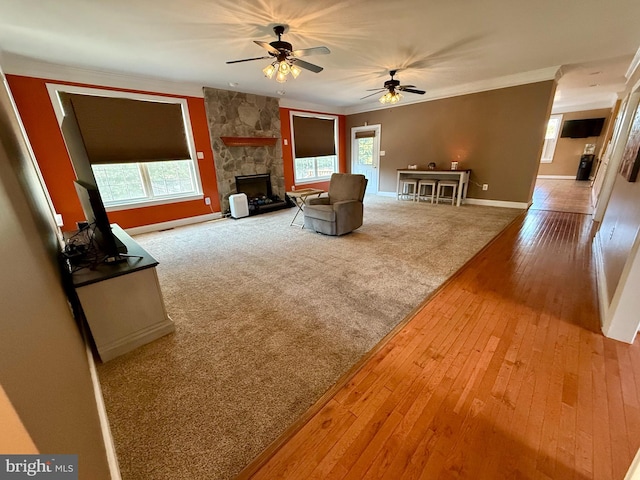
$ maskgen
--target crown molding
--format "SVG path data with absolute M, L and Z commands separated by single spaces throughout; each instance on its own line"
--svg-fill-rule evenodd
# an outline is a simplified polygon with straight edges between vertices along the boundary
M 5 74 L 9 74 L 36 77 L 49 80 L 85 84 L 97 86 L 126 89 L 195 97 L 204 98 L 203 85 L 185 82 L 177 82 L 165 79 L 107 71 L 96 70 L 72 66 L 51 63 L 5 52 L 1 58 Z
M 178 82 L 160 78 L 134 75 L 109 71 L 104 71 L 51 63 L 5 52 L 0 52 L 4 73 L 9 74 L 29 76 L 55 81 L 78 83 L 90 85 L 170 94 L 203 98 L 203 85 L 186 82 Z M 339 115 L 347 115 L 391 108 L 469 94 L 556 79 L 561 72 L 559 66 L 553 67 L 440 89 L 429 92 L 423 97 L 410 100 L 405 97 L 402 102 L 394 106 L 384 105 L 360 105 L 348 107 L 329 106 L 280 97 L 280 106 L 284 108 L 315 111 Z
M 554 104 L 551 114 L 559 114 L 582 111 L 602 109 L 611 109 L 615 104 L 618 98 L 617 94 L 613 93 L 608 95 L 608 99 L 596 100 L 584 103 L 568 103 L 564 104 L 561 102 Z
M 338 115 L 345 115 L 345 107 L 330 106 L 295 100 L 290 98 L 280 98 L 279 106 L 283 108 L 287 108 L 295 110 L 303 110 Z
M 383 109 L 394 108 L 417 103 L 422 103 L 430 101 L 493 90 L 549 80 L 556 80 L 561 66 L 556 66 L 548 68 L 532 71 L 470 83 L 455 86 L 428 92 L 422 97 L 407 101 L 407 96 L 398 104 L 391 106 L 386 104 L 353 106 L 345 109 L 347 115 L 362 113 Z
M 628 82 L 636 72 L 640 64 L 640 47 L 636 52 L 636 53 L 630 64 L 626 73 L 625 74 L 625 78 L 626 78 Z

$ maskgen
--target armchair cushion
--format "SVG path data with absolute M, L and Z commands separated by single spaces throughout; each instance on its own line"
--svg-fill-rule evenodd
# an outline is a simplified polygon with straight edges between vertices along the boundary
M 361 227 L 363 219 L 363 200 L 367 182 L 366 178 L 362 175 L 346 174 L 333 174 L 331 178 L 328 197 L 306 199 L 304 213 L 304 226 L 315 231 L 329 235 L 343 235 Z

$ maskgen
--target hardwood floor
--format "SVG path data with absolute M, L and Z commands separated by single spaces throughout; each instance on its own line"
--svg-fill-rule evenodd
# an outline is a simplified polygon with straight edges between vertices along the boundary
M 542 210 L 548 210 L 588 214 L 592 213 L 591 198 L 591 181 L 580 181 L 565 179 L 552 179 L 538 178 L 536 182 L 531 209 Z
M 256 471 L 251 467 L 242 474 L 255 479 L 456 479 L 623 479 L 640 443 L 640 343 L 629 345 L 606 339 L 600 332 L 596 301 L 594 267 L 591 252 L 592 224 L 588 215 L 530 209 L 438 292 L 388 343 L 378 350 L 336 394 Z

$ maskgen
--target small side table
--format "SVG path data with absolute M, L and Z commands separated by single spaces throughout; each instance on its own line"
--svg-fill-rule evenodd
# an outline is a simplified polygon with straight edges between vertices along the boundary
M 289 197 L 293 199 L 297 207 L 296 213 L 291 222 L 290 225 L 291 226 L 295 225 L 304 228 L 304 223 L 300 224 L 296 224 L 295 221 L 299 213 L 303 212 L 303 208 L 305 203 L 305 199 L 309 196 L 316 195 L 319 197 L 325 190 L 310 188 L 300 189 L 300 190 L 291 191 L 285 192 Z

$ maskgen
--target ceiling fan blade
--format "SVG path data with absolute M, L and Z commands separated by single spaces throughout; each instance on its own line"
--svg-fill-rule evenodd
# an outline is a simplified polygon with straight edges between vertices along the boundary
M 302 60 L 295 58 L 290 59 L 293 61 L 295 65 L 299 66 L 301 68 L 317 73 L 321 72 L 323 69 L 323 67 L 318 66 Z
M 427 93 L 424 91 L 411 88 L 398 88 L 402 91 L 421 95 Z
M 292 52 L 292 57 L 300 57 L 312 55 L 330 54 L 330 50 L 326 47 L 322 46 L 323 47 L 316 47 L 304 49 L 296 50 Z
M 280 51 L 272 46 L 268 43 L 263 41 L 255 41 L 254 39 L 254 43 L 264 48 L 272 54 L 275 55 L 279 55 Z
M 384 87 L 382 88 L 368 89 L 364 91 L 382 91 L 386 89 L 386 87 Z
M 375 92 L 365 96 L 366 97 L 363 97 L 359 100 L 362 100 L 370 97 L 381 93 L 385 91 L 386 89 L 383 88 L 376 91 Z
M 417 86 L 413 85 L 399 85 L 397 88 L 403 89 L 408 88 L 414 88 Z
M 230 61 L 225 62 L 228 64 L 240 63 L 243 62 L 258 60 L 267 59 L 271 59 L 274 57 L 268 56 L 265 56 L 261 57 L 257 57 L 245 59 Z

